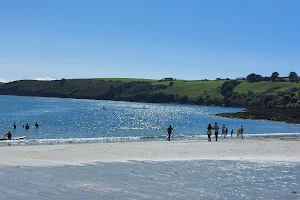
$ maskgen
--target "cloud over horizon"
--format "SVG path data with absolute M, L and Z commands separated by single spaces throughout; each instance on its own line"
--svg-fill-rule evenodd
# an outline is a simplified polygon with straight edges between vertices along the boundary
M 55 80 L 55 79 L 47 77 L 43 77 L 45 78 L 35 78 L 35 80 L 42 81 L 50 81 Z
M 5 79 L 0 79 L 0 82 L 5 83 L 9 82 Z

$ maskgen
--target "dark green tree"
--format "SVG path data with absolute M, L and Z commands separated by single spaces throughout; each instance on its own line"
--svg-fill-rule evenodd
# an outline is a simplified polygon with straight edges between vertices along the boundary
M 272 82 L 276 82 L 277 81 L 279 77 L 279 73 L 277 72 L 273 72 L 271 76 L 271 80 Z
M 256 82 L 256 74 L 254 73 L 252 73 L 250 74 L 246 77 L 246 79 L 249 83 L 250 82 Z
M 299 80 L 299 78 L 296 72 L 290 72 L 289 75 L 289 81 L 291 82 L 295 82 Z
M 259 82 L 263 80 L 263 77 L 261 75 L 253 73 L 249 74 L 246 78 L 246 80 L 249 82 Z
M 256 82 L 259 82 L 263 80 L 263 77 L 261 75 L 257 74 L 255 76 Z

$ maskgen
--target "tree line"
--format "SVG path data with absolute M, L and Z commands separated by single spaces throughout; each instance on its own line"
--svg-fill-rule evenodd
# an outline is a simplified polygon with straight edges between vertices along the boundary
M 264 77 L 258 74 L 253 73 L 249 74 L 246 78 L 246 81 L 251 82 L 269 81 L 274 82 L 284 82 L 288 81 L 292 82 L 296 82 L 300 80 L 298 74 L 295 72 L 290 72 L 288 77 L 280 77 L 278 72 L 273 72 L 271 76 L 270 77 L 266 76 Z

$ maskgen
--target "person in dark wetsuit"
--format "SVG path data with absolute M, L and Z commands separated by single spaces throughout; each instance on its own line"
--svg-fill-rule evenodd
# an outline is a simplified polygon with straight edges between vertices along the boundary
M 207 128 L 208 141 L 211 141 L 211 135 L 212 133 L 211 132 L 213 127 L 212 127 L 210 123 Z
M 30 127 L 28 123 L 27 124 L 26 122 L 25 128 L 27 131 Z
M 168 132 L 168 138 L 167 138 L 169 142 L 170 140 L 171 134 L 173 130 L 173 128 L 171 124 L 167 130 Z
M 35 125 L 36 128 L 40 127 L 39 126 L 38 122 L 36 122 Z
M 14 123 L 13 126 L 14 129 L 18 128 L 17 127 L 16 123 Z
M 8 137 L 6 138 L 9 140 L 11 140 L 12 136 L 12 132 L 9 130 L 7 134 L 4 135 Z

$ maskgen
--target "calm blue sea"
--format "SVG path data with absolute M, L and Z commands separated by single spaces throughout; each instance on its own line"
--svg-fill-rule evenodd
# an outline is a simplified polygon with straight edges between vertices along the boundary
M 143 140 L 165 140 L 168 126 L 172 124 L 174 128 L 173 140 L 188 139 L 202 139 L 206 138 L 205 132 L 208 123 L 218 122 L 220 125 L 225 124 L 231 131 L 231 127 L 235 130 L 242 125 L 245 129 L 246 137 L 259 136 L 294 135 L 299 135 L 300 131 L 300 125 L 277 122 L 273 122 L 258 120 L 250 120 L 230 119 L 212 116 L 216 113 L 241 111 L 243 109 L 235 108 L 211 107 L 190 105 L 160 104 L 141 103 L 94 100 L 85 100 L 35 97 L 0 96 L 0 133 L 4 135 L 8 130 L 12 130 L 14 137 L 26 136 L 26 140 L 16 142 L 22 144 L 76 143 L 93 142 L 130 141 Z M 30 129 L 26 130 L 22 127 L 27 121 L 30 125 Z M 13 129 L 13 122 L 17 123 L 17 128 Z M 34 127 L 35 122 L 40 124 L 39 128 Z M 101 109 L 104 105 L 105 109 Z

